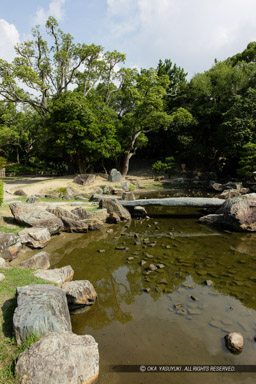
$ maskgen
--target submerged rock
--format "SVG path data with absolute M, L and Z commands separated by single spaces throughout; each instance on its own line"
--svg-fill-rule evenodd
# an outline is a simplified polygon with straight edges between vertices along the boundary
M 243 347 L 244 343 L 244 339 L 242 334 L 237 332 L 232 332 L 224 336 L 226 348 L 227 347 L 232 353 L 238 353 L 242 352 Z
M 49 332 L 37 342 L 33 344 L 20 355 L 15 369 L 16 375 L 20 379 L 19 383 L 26 384 L 92 384 L 97 380 L 99 373 L 99 356 L 98 345 L 92 336 L 86 335 L 79 336 L 72 333 L 63 333 Z
M 87 280 L 76 280 L 78 281 L 73 281 L 65 283 L 62 287 L 62 289 L 65 293 L 67 297 L 68 303 L 72 305 L 91 305 L 95 302 L 97 298 L 97 294 L 92 284 Z
M 121 220 L 131 220 L 131 216 L 128 210 L 123 207 L 116 199 L 105 199 L 105 198 L 100 201 L 100 207 L 102 208 L 106 208 L 109 214 L 113 214 L 114 213 L 118 215 L 119 216 Z
M 43 335 L 50 331 L 63 332 L 71 332 L 71 324 L 67 301 L 65 293 L 60 289 L 52 285 L 40 284 L 33 284 L 31 285 L 17 288 L 17 306 L 14 313 L 13 320 L 14 331 L 17 343 L 19 345 L 28 338 L 30 334 L 35 334 L 39 336 Z

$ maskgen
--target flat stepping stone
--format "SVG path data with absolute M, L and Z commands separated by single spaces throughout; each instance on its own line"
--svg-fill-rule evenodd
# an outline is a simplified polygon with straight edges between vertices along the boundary
M 190 315 L 200 315 L 201 313 L 202 312 L 198 309 L 190 308 L 189 307 L 188 312 Z
M 48 270 L 42 270 L 40 269 L 34 272 L 34 276 L 38 277 L 48 282 L 55 283 L 60 287 L 66 282 L 71 281 L 74 275 L 74 271 L 71 266 L 65 266 L 65 267 Z

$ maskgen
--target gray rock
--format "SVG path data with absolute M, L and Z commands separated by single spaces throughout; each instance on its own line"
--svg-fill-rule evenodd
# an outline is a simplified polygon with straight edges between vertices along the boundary
M 103 191 L 104 194 L 107 194 L 111 192 L 112 187 L 108 185 L 105 185 Z
M 5 279 L 5 275 L 1 273 L 0 274 L 0 282 L 4 280 Z
M 46 270 L 50 268 L 50 254 L 46 252 L 43 251 L 43 252 L 38 253 L 30 258 L 20 263 L 19 262 L 19 267 L 21 267 L 33 269 L 41 269 Z
M 107 218 L 106 222 L 110 224 L 116 224 L 120 222 L 120 217 L 115 213 L 110 213 Z
M 27 194 L 22 190 L 20 189 L 16 191 L 15 190 L 14 195 L 21 196 L 27 196 Z
M 133 192 L 124 192 L 122 195 L 122 200 L 133 201 L 135 200 L 135 196 Z
M 85 209 L 81 207 L 78 207 L 74 209 L 70 212 L 74 215 L 80 219 L 78 220 L 84 220 L 88 218 L 88 214 L 86 210 Z
M 30 196 L 26 201 L 26 203 L 31 204 L 32 204 L 36 203 L 39 199 L 39 197 L 34 196 Z
M 114 188 L 112 189 L 111 190 L 111 194 L 113 195 L 117 195 L 122 196 L 123 192 L 123 189 L 119 188 Z
M 65 293 L 67 297 L 68 303 L 72 305 L 90 305 L 94 304 L 97 298 L 97 294 L 92 284 L 87 280 L 76 280 L 78 281 L 73 281 L 65 283 L 62 287 L 62 289 Z
M 88 201 L 88 197 L 87 199 L 84 194 L 80 193 L 81 194 L 77 194 L 75 197 L 76 200 Z
M 9 267 L 8 263 L 2 258 L 0 256 L 0 268 L 5 268 Z
M 73 220 L 77 220 L 79 219 L 78 215 L 77 215 L 73 212 L 74 210 L 70 212 L 70 211 L 64 209 L 58 206 L 59 207 L 50 208 L 52 207 L 48 208 L 47 207 L 47 211 L 53 214 L 59 218 L 61 219 L 64 218 L 68 218 Z
M 70 198 L 73 198 L 75 196 L 75 192 L 72 188 L 68 187 L 66 189 L 65 195 Z
M 13 320 L 14 331 L 17 343 L 19 345 L 28 338 L 30 334 L 35 334 L 39 336 L 43 335 L 50 331 L 63 332 L 71 332 L 71 324 L 67 301 L 65 293 L 60 289 L 52 285 L 42 284 L 33 284 L 31 285 L 17 288 L 17 306 L 14 313 Z
M 135 218 L 145 218 L 147 214 L 147 212 L 145 208 L 141 206 L 135 206 L 131 212 L 132 217 Z
M 108 180 L 111 182 L 121 182 L 122 178 L 122 176 L 120 172 L 118 171 L 116 170 L 118 169 L 112 169 L 110 172 Z
M 49 242 L 51 238 L 50 232 L 49 232 L 48 228 L 26 228 L 19 232 L 19 234 L 21 243 L 26 245 L 32 248 L 42 248 L 46 246 Z
M 99 202 L 104 199 L 105 200 L 117 200 L 115 199 L 121 200 L 121 196 L 111 195 L 98 194 L 94 194 L 90 197 L 89 201 L 95 202 Z
M 62 221 L 58 217 L 53 214 L 34 205 L 19 203 L 10 203 L 9 206 L 14 217 L 17 222 L 23 225 L 29 225 L 29 226 L 42 228 L 43 227 L 48 228 L 51 234 L 57 233 L 61 230 L 62 226 Z
M 0 253 L 5 259 L 12 260 L 17 254 L 20 250 L 22 246 L 19 236 L 17 236 L 13 233 L 10 233 L 0 232 Z
M 236 231 L 247 231 L 256 232 L 256 193 L 244 195 L 239 198 L 235 198 L 226 200 L 222 206 L 217 210 L 216 214 L 212 215 L 208 215 L 200 218 L 200 222 L 208 224 L 213 224 L 220 225 L 226 228 L 235 230 Z
M 224 336 L 226 347 L 233 353 L 238 353 L 242 351 L 243 350 L 244 340 L 244 339 L 241 333 L 236 332 L 232 332 Z
M 52 269 L 50 270 L 44 270 L 40 269 L 34 272 L 34 276 L 38 277 L 48 282 L 55 283 L 60 287 L 65 283 L 68 282 L 72 280 L 74 275 L 74 272 L 71 266 L 64 266 L 66 267 Z
M 68 218 L 64 218 L 63 216 L 62 220 L 63 224 L 63 231 L 73 233 L 84 233 L 88 232 L 88 224 L 84 221 L 86 220 L 75 220 Z
M 97 380 L 99 373 L 99 356 L 98 345 L 92 336 L 86 335 L 76 335 L 72 333 L 63 333 L 49 332 L 37 342 L 33 344 L 21 354 L 15 368 L 16 375 L 20 378 L 20 383 L 25 384 L 91 384 Z
M 101 208 L 106 208 L 109 214 L 115 213 L 119 216 L 121 220 L 129 220 L 131 219 L 131 215 L 130 214 L 117 200 L 114 200 L 106 199 L 105 198 L 101 200 L 99 204 Z
M 108 213 L 106 208 L 102 209 L 98 209 L 95 211 L 89 214 L 88 218 L 90 219 L 94 219 L 99 220 L 103 222 L 106 222 L 107 216 L 108 218 Z
M 104 225 L 105 224 L 101 221 L 96 219 L 87 219 L 83 221 L 87 226 L 88 224 L 88 230 L 92 231 L 95 230 L 101 229 Z
M 129 192 L 130 188 L 130 186 L 129 182 L 125 181 L 126 182 L 122 182 L 121 187 L 122 185 L 122 189 L 126 192 Z
M 242 196 L 241 195 L 241 194 L 240 190 L 236 189 L 226 189 L 228 190 L 224 190 L 219 196 L 219 198 L 224 199 L 228 199 L 238 197 Z
M 167 206 L 174 207 L 178 206 L 187 207 L 196 207 L 209 208 L 214 207 L 218 208 L 223 204 L 223 200 L 216 198 L 207 198 L 185 197 L 174 197 L 172 198 L 150 199 L 141 199 L 133 201 L 129 201 L 121 200 L 120 202 L 123 206 L 128 207 L 133 207 L 138 205 L 141 206 Z
M 212 280 L 206 280 L 205 279 L 204 284 L 208 286 L 213 286 L 214 284 Z
M 94 193 L 98 194 L 102 194 L 103 191 L 101 187 L 96 187 L 96 188 L 94 192 Z
M 96 180 L 96 176 L 92 174 L 79 174 L 74 178 L 73 182 L 84 186 L 92 183 Z
M 154 264 L 150 264 L 148 268 L 152 271 L 158 270 L 157 269 L 157 268 Z
M 48 193 L 44 195 L 44 197 L 50 199 L 55 200 L 59 199 L 60 195 L 59 193 L 54 193 L 50 194 L 52 193 Z

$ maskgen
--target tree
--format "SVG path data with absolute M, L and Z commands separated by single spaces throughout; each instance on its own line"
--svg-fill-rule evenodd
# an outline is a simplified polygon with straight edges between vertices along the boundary
M 163 98 L 166 92 L 169 82 L 168 75 L 162 75 L 158 76 L 157 71 L 153 69 L 143 70 L 139 73 L 134 69 L 122 69 L 120 74 L 121 78 L 121 83 L 113 102 L 113 108 L 115 108 L 118 114 L 120 123 L 119 133 L 120 139 L 124 154 L 124 161 L 122 174 L 125 178 L 129 168 L 129 162 L 131 158 L 135 154 L 137 149 L 147 143 L 147 133 L 163 128 L 167 128 L 171 119 L 164 110 L 164 103 Z
M 46 31 L 52 42 L 53 43 L 49 46 L 48 40 L 44 39 L 39 26 L 35 27 L 32 31 L 33 40 L 17 44 L 16 49 L 16 56 L 12 63 L 0 59 L 0 95 L 10 102 L 20 103 L 28 105 L 32 107 L 44 118 L 49 110 L 49 104 L 50 100 L 60 98 L 62 94 L 67 92 L 71 86 L 77 85 L 83 89 L 84 96 L 87 96 L 100 80 L 104 81 L 106 88 L 106 99 L 110 97 L 113 75 L 117 64 L 124 61 L 125 55 L 118 53 L 117 51 L 104 53 L 101 46 L 82 44 L 74 44 L 72 35 L 64 33 L 58 26 L 58 22 L 50 16 L 46 23 Z
M 116 129 L 115 124 L 116 116 L 114 112 L 102 102 L 93 98 L 86 98 L 82 93 L 69 91 L 57 99 L 52 102 L 47 122 L 49 140 L 47 145 L 51 150 L 50 154 L 52 157 L 65 159 L 69 166 L 79 170 L 80 173 L 84 173 L 91 167 L 97 163 L 109 158 L 113 158 L 120 152 L 120 145 L 116 138 Z

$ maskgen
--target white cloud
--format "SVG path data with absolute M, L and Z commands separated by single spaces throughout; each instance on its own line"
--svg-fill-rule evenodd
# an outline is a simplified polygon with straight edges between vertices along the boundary
M 107 14 L 108 26 L 110 30 L 108 37 L 113 45 L 127 54 L 128 62 L 130 57 L 141 67 L 156 66 L 159 59 L 169 58 L 191 74 L 208 69 L 213 63 L 215 58 L 221 60 L 243 50 L 250 41 L 256 40 L 256 25 L 255 21 L 256 7 L 256 0 L 144 0 L 107 0 L 108 10 Z M 128 64 L 132 65 L 131 59 Z
M 14 24 L 9 24 L 6 20 L 2 19 L 0 19 L 0 58 L 8 61 L 12 61 L 15 56 L 15 52 L 14 47 L 19 41 L 19 33 L 17 29 Z
M 64 9 L 65 1 L 67 0 L 52 0 L 49 4 L 48 8 L 46 11 L 43 7 L 37 10 L 34 22 L 35 25 L 44 25 L 47 20 L 49 16 L 53 16 L 55 18 L 59 21 L 63 20 L 64 14 Z

